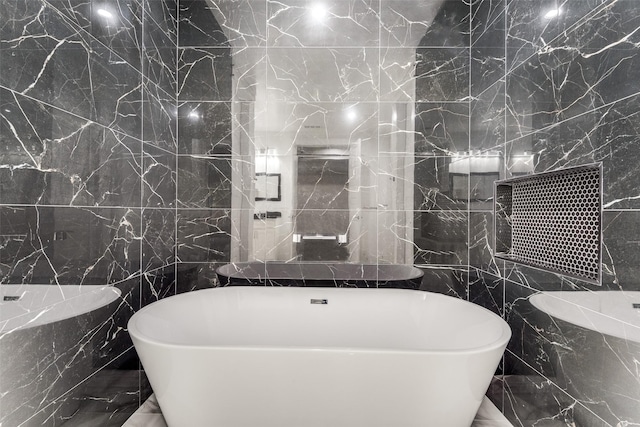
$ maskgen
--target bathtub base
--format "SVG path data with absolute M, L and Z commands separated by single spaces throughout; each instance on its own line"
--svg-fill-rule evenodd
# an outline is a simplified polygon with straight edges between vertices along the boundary
M 150 381 L 169 427 L 193 425 L 229 427 L 352 427 L 356 426 L 379 427 L 399 426 L 408 427 L 440 426 L 455 427 L 470 427 L 491 379 L 493 368 L 497 363 L 494 357 L 454 358 L 450 361 L 438 356 L 412 355 L 399 358 L 397 354 L 387 356 L 378 354 L 330 354 L 324 352 L 285 355 L 281 352 L 253 352 L 228 350 L 212 356 L 211 352 L 194 353 L 178 367 L 167 365 L 155 368 L 172 372 L 172 383 Z M 208 372 L 192 372 L 189 367 L 207 365 L 219 367 Z M 470 367 L 489 373 L 482 378 L 469 372 Z

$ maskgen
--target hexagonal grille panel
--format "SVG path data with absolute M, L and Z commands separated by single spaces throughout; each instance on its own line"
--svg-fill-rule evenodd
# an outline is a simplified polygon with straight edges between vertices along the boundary
M 595 283 L 601 283 L 601 220 L 602 198 L 601 169 L 599 165 L 589 165 L 503 181 L 496 186 L 496 250 L 499 257 Z

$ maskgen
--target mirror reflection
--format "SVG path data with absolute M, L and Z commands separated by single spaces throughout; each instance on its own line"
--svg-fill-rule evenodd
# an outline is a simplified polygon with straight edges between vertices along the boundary
M 404 0 L 374 1 L 289 0 L 281 2 L 230 0 L 190 2 L 191 16 L 180 30 L 181 44 L 192 47 L 181 49 L 179 133 L 181 189 L 178 199 L 182 207 L 226 209 L 230 222 L 228 261 L 328 261 L 413 264 L 422 263 L 458 264 L 464 261 L 467 242 L 465 210 L 469 207 L 490 208 L 494 181 L 501 178 L 506 165 L 500 152 L 470 149 L 469 5 L 457 0 L 421 2 Z M 460 236 L 440 236 L 443 221 L 449 225 L 459 223 Z M 268 187 L 280 196 L 267 197 Z M 278 185 L 265 179 L 278 176 Z M 195 189 L 183 184 L 193 179 Z

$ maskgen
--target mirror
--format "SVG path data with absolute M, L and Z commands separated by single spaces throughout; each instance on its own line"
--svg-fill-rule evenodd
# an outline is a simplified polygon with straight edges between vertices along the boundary
M 230 150 L 231 234 L 230 261 L 336 260 L 345 262 L 414 264 L 415 245 L 414 209 L 421 210 L 429 182 L 416 183 L 415 170 L 424 159 L 446 158 L 446 165 L 452 165 L 451 156 L 469 147 L 468 70 L 457 76 L 469 61 L 467 48 L 457 39 L 468 38 L 469 5 L 463 1 L 363 0 L 282 1 L 225 0 L 206 3 L 215 20 L 213 37 L 221 48 L 209 54 L 217 70 L 230 69 L 230 101 L 218 106 L 231 114 L 228 136 L 209 153 Z M 465 196 L 471 171 L 463 171 L 431 184 L 455 206 L 458 191 Z M 493 178 L 478 175 L 479 199 L 487 196 L 485 182 Z
M 281 201 L 281 174 L 271 173 L 256 173 L 255 192 L 255 201 Z

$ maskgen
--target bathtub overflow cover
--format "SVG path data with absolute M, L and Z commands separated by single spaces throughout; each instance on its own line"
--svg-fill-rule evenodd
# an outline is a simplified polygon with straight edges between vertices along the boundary
M 311 299 L 310 302 L 312 304 L 320 304 L 324 305 L 328 304 L 328 300 L 326 299 Z

